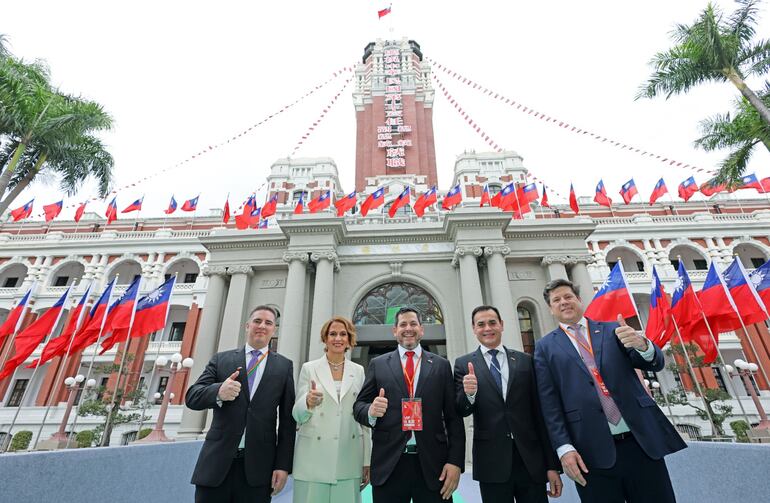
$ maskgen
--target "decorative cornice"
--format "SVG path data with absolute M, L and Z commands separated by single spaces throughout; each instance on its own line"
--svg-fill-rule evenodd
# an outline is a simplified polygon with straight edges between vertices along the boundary
M 339 270 L 340 266 L 337 254 L 334 250 L 323 250 L 319 251 L 315 251 L 311 253 L 310 258 L 311 261 L 316 263 L 323 259 L 327 260 L 333 264 L 335 270 Z
M 253 266 L 247 265 L 233 265 L 227 267 L 227 272 L 229 275 L 244 274 L 248 276 L 253 275 L 254 271 Z
M 216 275 L 223 276 L 227 274 L 227 267 L 223 266 L 216 266 L 204 265 L 201 270 L 201 274 L 207 277 Z
M 496 254 L 500 254 L 504 256 L 504 257 L 511 253 L 511 247 L 503 245 L 501 246 L 484 246 L 484 255 L 489 256 Z
M 306 264 L 309 260 L 308 252 L 304 252 L 292 251 L 290 252 L 288 251 L 283 254 L 283 261 L 289 263 L 295 260 L 298 260 Z
M 478 246 L 458 246 L 454 251 L 454 255 L 451 264 L 454 268 L 458 266 L 460 258 L 467 255 L 472 256 L 479 257 L 483 255 L 483 251 L 482 247 Z
M 595 262 L 594 256 L 587 254 L 582 255 L 549 255 L 542 257 L 541 264 L 545 266 L 553 264 L 573 265 L 579 263 L 591 264 Z

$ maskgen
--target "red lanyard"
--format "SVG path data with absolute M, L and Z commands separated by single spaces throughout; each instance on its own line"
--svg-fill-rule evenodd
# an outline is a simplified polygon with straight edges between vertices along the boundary
M 565 333 L 574 340 L 577 344 L 588 352 L 594 357 L 594 353 L 592 348 L 591 343 L 590 337 L 586 336 L 585 339 L 588 343 L 587 345 L 572 334 L 569 330 L 565 330 Z M 590 331 L 587 326 L 587 331 L 590 332 Z
M 413 382 L 419 368 L 421 362 L 422 352 L 418 358 L 418 359 L 414 369 L 414 373 L 412 377 L 408 376 L 406 372 L 405 365 L 402 365 L 402 371 L 405 379 L 408 385 L 408 390 L 410 398 L 413 398 L 414 396 Z
M 251 368 L 247 370 L 247 377 L 255 372 L 256 370 L 262 362 L 266 357 L 267 357 L 268 353 L 267 350 L 255 363 Z

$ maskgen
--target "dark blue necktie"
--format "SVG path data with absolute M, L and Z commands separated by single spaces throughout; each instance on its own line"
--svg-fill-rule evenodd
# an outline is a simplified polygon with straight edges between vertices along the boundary
M 503 395 L 502 374 L 500 364 L 497 358 L 497 354 L 500 352 L 496 349 L 492 349 L 488 351 L 491 357 L 491 362 L 490 371 L 495 382 L 502 397 Z

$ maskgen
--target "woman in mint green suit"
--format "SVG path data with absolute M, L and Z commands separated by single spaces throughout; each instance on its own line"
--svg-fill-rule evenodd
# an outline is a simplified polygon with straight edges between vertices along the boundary
M 345 317 L 334 317 L 322 326 L 321 339 L 325 346 L 325 355 L 316 360 L 305 363 L 302 367 L 298 381 L 296 402 L 293 408 L 293 415 L 299 428 L 295 446 L 293 473 L 294 482 L 293 503 L 361 503 L 360 491 L 368 483 L 370 456 L 370 435 L 353 419 L 352 408 L 364 381 L 364 367 L 345 359 L 345 352 L 355 345 L 355 326 Z

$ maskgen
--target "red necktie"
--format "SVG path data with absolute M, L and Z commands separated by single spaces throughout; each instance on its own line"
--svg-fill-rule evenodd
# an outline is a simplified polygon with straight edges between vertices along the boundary
M 414 396 L 414 390 L 413 388 L 415 371 L 413 357 L 415 353 L 414 351 L 406 351 L 405 379 L 407 387 L 410 397 Z

